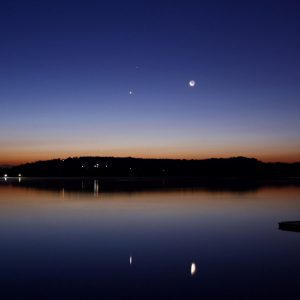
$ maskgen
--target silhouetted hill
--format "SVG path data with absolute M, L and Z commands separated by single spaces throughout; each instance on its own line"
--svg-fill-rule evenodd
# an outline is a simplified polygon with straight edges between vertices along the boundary
M 129 177 L 164 176 L 191 177 L 196 176 L 210 177 L 267 178 L 300 177 L 300 163 L 265 163 L 253 158 L 237 157 L 223 159 L 187 160 L 163 159 L 152 159 L 105 157 L 75 157 L 77 158 L 58 159 L 29 163 L 13 167 L 9 169 L 3 167 L 0 171 L 6 173 L 10 176 L 16 176 L 20 173 L 22 176 L 33 177 L 112 177 L 122 176 Z

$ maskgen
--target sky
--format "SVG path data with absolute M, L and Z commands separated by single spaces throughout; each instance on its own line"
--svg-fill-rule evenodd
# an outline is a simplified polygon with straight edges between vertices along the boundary
M 265 161 L 300 162 L 300 2 L 287 0 L 277 1 L 199 1 L 186 0 L 158 1 L 53 1 L 26 1 L 2 0 L 0 4 L 0 164 L 16 164 L 44 159 L 61 158 L 72 156 L 122 156 L 162 158 L 198 159 L 216 157 L 249 156 Z M 194 87 L 189 86 L 190 79 L 196 82 Z

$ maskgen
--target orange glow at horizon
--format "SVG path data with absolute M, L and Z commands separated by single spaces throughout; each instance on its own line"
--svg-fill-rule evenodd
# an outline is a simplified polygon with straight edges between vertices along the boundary
M 226 158 L 240 156 L 254 158 L 266 162 L 286 162 L 291 163 L 300 161 L 300 151 L 294 151 L 284 152 L 279 149 L 273 150 L 267 148 L 265 152 L 258 150 L 247 151 L 239 150 L 235 151 L 231 149 L 206 149 L 206 151 L 199 151 L 187 149 L 178 149 L 170 147 L 160 148 L 140 148 L 142 147 L 133 149 L 131 148 L 125 149 L 106 149 L 97 151 L 93 150 L 81 150 L 77 149 L 73 151 L 48 151 L 42 150 L 28 151 L 20 151 L 16 150 L 6 151 L 0 150 L 0 165 L 15 165 L 43 160 L 58 159 L 64 159 L 68 157 L 93 156 L 133 157 L 138 158 L 152 158 L 156 159 L 160 158 L 171 159 L 198 159 L 221 158 Z

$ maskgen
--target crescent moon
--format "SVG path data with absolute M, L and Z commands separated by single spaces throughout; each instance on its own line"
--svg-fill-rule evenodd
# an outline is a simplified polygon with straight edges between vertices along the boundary
M 190 80 L 189 82 L 189 86 L 192 87 L 194 87 L 196 83 L 194 80 Z

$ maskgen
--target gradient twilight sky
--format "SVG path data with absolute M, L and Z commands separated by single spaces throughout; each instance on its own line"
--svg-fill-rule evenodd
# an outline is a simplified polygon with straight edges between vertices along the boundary
M 235 156 L 240 155 L 254 157 L 267 161 L 300 161 L 300 2 L 287 0 L 277 1 L 226 1 L 195 1 L 189 0 L 141 1 L 25 1 L 3 0 L 0 6 L 0 164 L 14 164 L 42 159 L 83 155 L 179 158 L 202 158 Z M 196 87 L 189 87 L 188 82 L 192 79 L 196 81 Z

